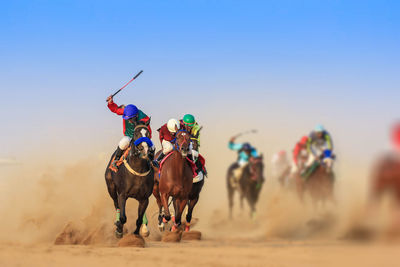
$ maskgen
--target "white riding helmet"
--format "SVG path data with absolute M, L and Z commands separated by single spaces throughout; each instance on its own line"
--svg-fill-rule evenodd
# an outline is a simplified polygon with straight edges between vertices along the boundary
M 179 131 L 180 128 L 180 125 L 178 121 L 177 120 L 172 118 L 173 119 L 168 120 L 167 125 L 167 127 L 170 132 L 175 133 L 176 131 L 176 127 Z

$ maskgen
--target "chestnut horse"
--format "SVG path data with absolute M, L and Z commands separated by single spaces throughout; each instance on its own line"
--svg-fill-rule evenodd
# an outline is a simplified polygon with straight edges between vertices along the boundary
M 375 199 L 379 198 L 385 191 L 390 191 L 393 195 L 398 204 L 400 204 L 400 155 L 395 155 L 389 154 L 382 159 L 379 163 L 375 171 L 372 182 L 372 197 Z
M 168 201 L 171 196 L 173 198 L 175 211 L 175 221 L 171 231 L 176 231 L 180 225 L 182 213 L 188 201 L 189 195 L 192 189 L 193 177 L 193 172 L 186 158 L 188 154 L 190 146 L 190 134 L 184 130 L 180 130 L 176 135 L 176 140 L 173 151 L 169 153 L 171 154 L 163 161 L 160 177 L 155 173 L 155 183 L 153 191 L 153 194 L 156 198 L 159 209 L 159 227 L 170 220 L 171 220 L 171 215 L 168 206 Z M 162 215 L 162 209 L 164 209 L 164 215 Z
M 311 175 L 307 178 L 302 177 L 299 173 L 295 174 L 294 177 L 296 181 L 296 185 L 298 194 L 301 200 L 303 200 L 305 192 L 309 193 L 315 205 L 319 202 L 325 203 L 327 199 L 328 200 L 333 201 L 334 199 L 333 195 L 334 179 L 334 174 L 332 170 L 333 159 L 327 157 L 324 163 L 322 160 L 314 164 L 320 164 Z
M 136 228 L 133 234 L 138 235 L 143 221 L 143 217 L 147 208 L 154 184 L 154 171 L 148 157 L 149 153 L 149 149 L 152 145 L 150 138 L 149 139 L 150 133 L 146 125 L 138 125 L 134 131 L 134 135 L 130 144 L 130 150 L 128 155 L 123 164 L 121 164 L 116 173 L 110 170 L 108 167 L 114 157 L 115 151 L 111 158 L 105 173 L 105 178 L 109 194 L 113 200 L 117 214 L 116 223 L 115 221 L 116 229 L 115 235 L 120 239 L 123 235 L 123 227 L 127 220 L 125 210 L 126 200 L 129 198 L 134 198 L 139 201 L 138 212 L 138 217 L 136 223 Z

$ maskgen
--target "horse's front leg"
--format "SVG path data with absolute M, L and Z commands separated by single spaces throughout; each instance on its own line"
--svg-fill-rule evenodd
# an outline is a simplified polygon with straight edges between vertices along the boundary
M 186 223 L 185 232 L 188 232 L 190 229 L 190 223 L 192 218 L 192 214 L 193 210 L 199 199 L 199 196 L 198 196 L 195 198 L 190 200 L 188 204 L 188 211 L 186 217 Z
M 159 208 L 158 223 L 159 230 L 161 231 L 161 232 L 165 230 L 165 226 L 163 222 L 162 207 L 162 203 L 159 190 L 159 183 L 156 181 L 155 181 L 153 189 L 153 194 L 156 199 L 157 204 Z
M 173 226 L 171 230 L 173 232 L 178 230 L 178 228 L 181 224 L 181 219 L 183 211 L 187 204 L 188 200 L 189 199 L 177 199 L 176 202 L 177 209 L 175 212 L 175 221 Z
M 138 212 L 138 217 L 136 221 L 136 230 L 132 234 L 139 235 L 140 228 L 142 225 L 143 221 L 143 217 L 147 208 L 149 201 L 150 200 L 146 199 L 144 200 L 139 201 Z
M 120 212 L 119 217 L 117 213 L 117 219 L 115 223 L 116 227 L 116 236 L 117 238 L 121 238 L 123 235 L 123 227 L 127 220 L 125 210 L 126 201 L 126 197 L 125 194 L 119 194 L 118 197 L 118 203 L 120 210 Z
M 161 194 L 161 199 L 162 205 L 164 209 L 164 215 L 163 222 L 165 223 L 171 220 L 171 216 L 168 205 L 168 200 L 169 196 L 168 193 L 163 193 L 165 194 Z

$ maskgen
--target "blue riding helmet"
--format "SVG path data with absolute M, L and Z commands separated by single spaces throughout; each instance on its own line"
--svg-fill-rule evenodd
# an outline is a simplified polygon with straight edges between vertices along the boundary
M 250 144 L 248 143 L 244 143 L 242 147 L 242 150 L 246 151 L 250 151 L 252 148 Z
M 134 105 L 130 104 L 128 105 L 124 108 L 123 117 L 124 120 L 128 120 L 136 116 L 137 116 L 138 112 L 138 108 Z
M 321 132 L 325 131 L 325 129 L 323 125 L 319 124 L 315 126 L 314 131 L 317 132 Z

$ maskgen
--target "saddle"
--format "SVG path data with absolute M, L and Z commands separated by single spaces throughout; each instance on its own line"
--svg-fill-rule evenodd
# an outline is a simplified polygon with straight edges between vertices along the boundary
M 131 148 L 132 147 L 128 147 L 124 152 L 122 156 L 120 158 L 116 164 L 119 167 L 128 156 L 129 152 Z M 111 170 L 116 173 L 119 170 L 115 168 L 112 164 L 112 163 L 115 159 L 115 155 L 114 155 L 108 167 Z
M 193 182 L 198 182 L 202 180 L 204 176 L 203 176 L 202 172 L 198 173 L 196 171 L 197 168 L 195 162 L 187 157 L 186 158 L 186 159 L 190 166 L 192 170 L 193 176 Z M 167 158 L 171 156 L 173 152 L 171 151 L 164 157 L 160 163 L 160 166 L 158 170 L 158 175 L 160 179 L 161 173 L 161 171 L 164 163 L 167 159 Z M 199 159 L 203 165 L 204 167 L 205 159 L 200 155 L 199 155 Z

